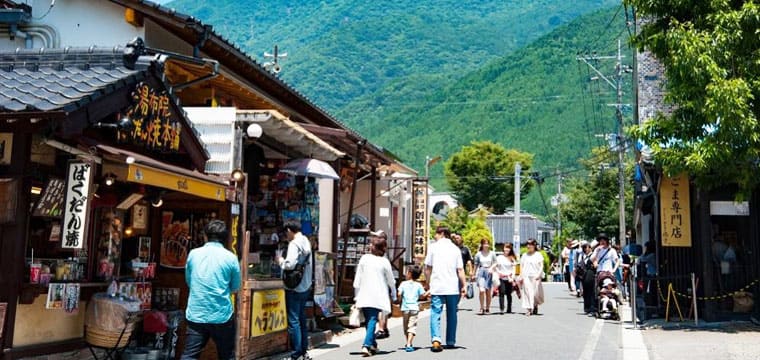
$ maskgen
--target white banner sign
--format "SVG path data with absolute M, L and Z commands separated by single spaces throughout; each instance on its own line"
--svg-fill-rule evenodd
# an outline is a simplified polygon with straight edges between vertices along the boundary
M 88 219 L 87 215 L 89 206 L 89 197 L 92 180 L 93 168 L 92 164 L 84 161 L 77 160 L 69 162 L 66 183 L 66 194 L 64 206 L 64 220 L 62 226 L 62 247 L 65 249 L 83 249 L 87 232 Z

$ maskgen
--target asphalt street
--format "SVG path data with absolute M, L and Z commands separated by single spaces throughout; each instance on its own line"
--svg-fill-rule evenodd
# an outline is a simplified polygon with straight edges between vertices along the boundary
M 429 312 L 422 312 L 415 341 L 416 351 L 410 353 L 404 352 L 404 340 L 399 319 L 392 319 L 389 339 L 378 340 L 380 352 L 371 358 L 384 359 L 454 359 L 461 360 L 465 357 L 478 360 L 495 359 L 594 359 L 605 360 L 622 359 L 621 340 L 621 326 L 619 322 L 600 320 L 582 315 L 582 301 L 569 293 L 565 284 L 546 283 L 545 288 L 546 303 L 539 309 L 539 315 L 530 317 L 520 314 L 498 315 L 498 299 L 493 299 L 490 315 L 477 315 L 478 305 L 477 298 L 463 301 L 460 305 L 457 344 L 458 348 L 437 353 L 430 352 Z M 310 352 L 313 358 L 321 360 L 361 358 L 360 352 L 364 330 L 359 328 L 355 333 L 343 336 L 320 348 Z M 515 298 L 516 304 L 519 311 L 519 301 Z

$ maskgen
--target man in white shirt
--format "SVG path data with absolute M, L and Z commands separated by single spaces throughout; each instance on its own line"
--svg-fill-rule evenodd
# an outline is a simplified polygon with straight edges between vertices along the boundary
M 460 249 L 449 239 L 450 235 L 449 229 L 445 227 L 438 227 L 435 236 L 436 242 L 430 244 L 425 261 L 425 276 L 428 281 L 430 294 L 432 294 L 430 324 L 432 343 L 431 351 L 438 352 L 443 351 L 441 333 L 441 320 L 444 304 L 446 308 L 446 348 L 455 348 L 456 340 L 457 316 L 457 308 L 459 300 L 465 294 L 466 284 L 462 258 Z

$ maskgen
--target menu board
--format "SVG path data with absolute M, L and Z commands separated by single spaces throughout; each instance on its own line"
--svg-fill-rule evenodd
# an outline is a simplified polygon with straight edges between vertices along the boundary
M 63 214 L 63 208 L 65 184 L 64 179 L 53 178 L 48 181 L 41 196 L 38 201 L 33 213 L 33 216 L 46 217 L 61 217 Z

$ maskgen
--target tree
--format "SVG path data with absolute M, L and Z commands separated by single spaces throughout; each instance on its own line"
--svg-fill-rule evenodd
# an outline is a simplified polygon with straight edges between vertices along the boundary
M 756 1 L 739 1 L 624 0 L 627 4 L 635 6 L 640 17 L 650 20 L 633 40 L 638 48 L 651 51 L 665 66 L 667 81 L 667 101 L 676 107 L 671 115 L 658 114 L 655 119 L 634 128 L 633 133 L 652 147 L 655 157 L 667 173 L 676 174 L 684 171 L 693 176 L 698 185 L 709 188 L 732 181 L 740 187 L 740 195 L 747 195 L 760 181 L 760 177 L 756 176 L 760 152 L 760 100 L 760 66 L 757 60 L 760 52 L 760 37 L 757 32 L 760 27 L 760 7 Z
M 471 250 L 472 254 L 476 254 L 479 249 L 481 241 L 484 239 L 488 240 L 492 245 L 493 241 L 493 236 L 486 224 L 486 217 L 488 212 L 485 209 L 481 208 L 472 216 L 470 216 L 466 226 L 462 234 L 463 240 L 463 244 Z
M 570 189 L 567 195 L 569 200 L 562 208 L 565 219 L 579 227 L 578 234 L 588 239 L 595 237 L 600 232 L 605 232 L 611 236 L 619 235 L 619 212 L 618 193 L 619 189 L 617 167 L 611 168 L 600 167 L 600 159 L 612 159 L 614 156 L 608 148 L 597 148 L 592 151 L 592 157 L 580 162 L 589 170 L 589 176 L 585 178 L 579 178 L 571 180 L 569 185 Z M 631 215 L 633 198 L 632 184 L 626 183 L 626 213 Z M 626 179 L 630 179 L 633 170 L 630 164 L 626 168 Z M 632 220 L 629 215 L 626 219 L 628 229 L 631 225 Z
M 493 209 L 496 213 L 501 213 L 514 202 L 514 182 L 512 178 L 516 161 L 520 162 L 524 172 L 529 170 L 533 160 L 533 155 L 512 149 L 508 150 L 501 146 L 490 141 L 473 142 L 464 147 L 446 162 L 444 171 L 447 182 L 452 191 L 461 205 L 469 209 L 474 209 L 481 205 Z M 528 194 L 532 186 L 532 182 L 525 181 L 521 198 Z
M 434 224 L 430 227 L 434 229 L 438 226 L 444 226 L 448 228 L 453 233 L 463 233 L 467 226 L 467 224 L 471 221 L 468 210 L 461 206 L 457 206 L 457 207 L 450 209 L 446 215 L 445 219 Z

